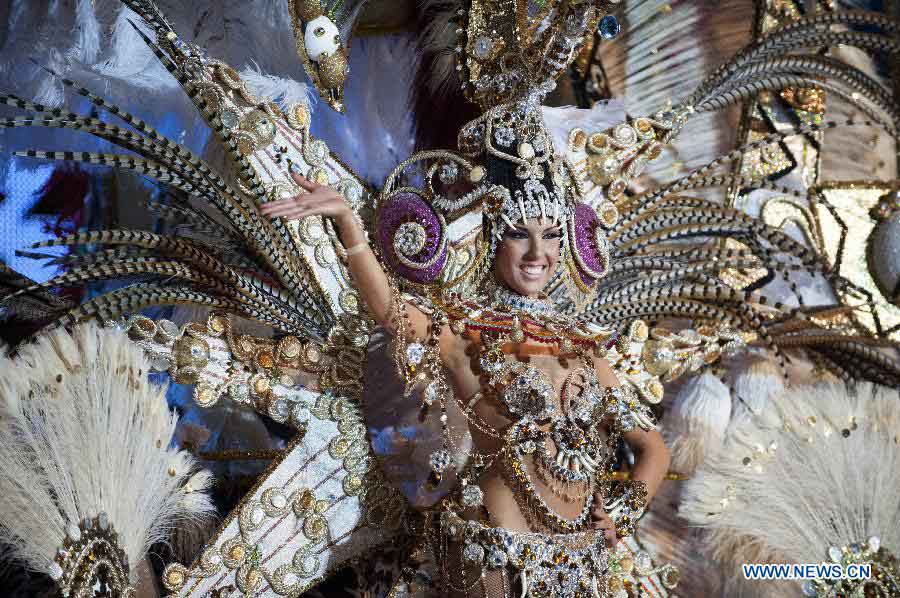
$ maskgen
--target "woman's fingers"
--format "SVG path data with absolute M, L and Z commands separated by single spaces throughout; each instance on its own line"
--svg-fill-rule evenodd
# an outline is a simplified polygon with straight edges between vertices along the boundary
M 265 204 L 260 209 L 261 213 L 269 218 L 276 217 L 283 217 L 287 214 L 295 212 L 308 206 L 305 202 L 301 203 L 293 200 L 284 200 Z
M 328 215 L 327 207 L 322 205 L 308 205 L 305 204 L 293 207 L 268 215 L 271 218 L 277 217 L 285 219 L 293 219 L 318 215 Z
M 315 191 L 319 186 L 306 178 L 295 173 L 291 172 L 291 176 L 296 183 L 302 188 L 309 192 Z
M 612 530 L 605 530 L 604 534 L 607 544 L 611 548 L 615 548 L 619 540 L 619 539 L 614 529 Z
M 315 215 L 315 213 L 307 208 L 299 207 L 292 210 L 282 213 L 278 214 L 272 217 L 281 218 L 285 220 L 288 220 L 300 218 L 311 215 Z
M 288 200 L 284 200 L 267 203 L 260 206 L 260 213 L 270 215 L 301 205 L 293 199 Z
M 306 193 L 290 198 L 265 203 L 260 206 L 260 210 L 264 213 L 279 209 L 284 206 L 293 205 L 314 204 L 342 199 L 334 193 L 329 191 L 325 192 Z
M 327 197 L 316 197 L 312 195 L 302 197 L 304 198 L 298 201 L 297 198 L 267 203 L 262 205 L 260 209 L 263 214 L 272 217 L 277 216 L 281 216 L 300 207 L 319 208 L 324 206 L 329 203 L 331 198 Z
M 592 515 L 594 520 L 593 524 L 595 530 L 603 530 L 603 534 L 609 547 L 614 548 L 619 540 L 614 523 L 606 511 L 602 507 L 598 507 L 592 510 Z
M 618 538 L 614 524 L 608 516 L 597 520 L 594 523 L 594 527 L 597 531 L 602 530 L 605 539 L 607 544 L 610 548 L 614 548 L 618 542 Z
M 304 204 L 300 204 L 292 203 L 294 204 L 289 204 L 275 207 L 268 210 L 264 210 L 263 214 L 270 217 L 275 217 L 282 216 L 287 213 L 294 211 L 301 207 Z
M 337 213 L 344 202 L 343 198 L 332 189 L 316 184 L 301 176 L 291 172 L 292 177 L 302 189 L 306 191 L 294 197 L 266 203 L 260 206 L 260 212 L 270 218 L 278 217 L 287 219 L 320 214 L 332 216 L 331 212 Z M 341 205 L 334 205 L 337 200 Z

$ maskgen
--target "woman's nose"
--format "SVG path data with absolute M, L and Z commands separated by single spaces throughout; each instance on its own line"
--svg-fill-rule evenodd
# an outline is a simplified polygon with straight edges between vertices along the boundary
M 528 250 L 524 256 L 526 259 L 533 260 L 538 259 L 542 255 L 543 245 L 543 240 L 540 236 L 530 235 L 529 237 Z

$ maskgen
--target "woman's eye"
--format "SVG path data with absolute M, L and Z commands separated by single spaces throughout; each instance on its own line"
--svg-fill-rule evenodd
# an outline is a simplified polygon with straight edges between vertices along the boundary
M 504 236 L 511 239 L 524 239 L 528 238 L 528 233 L 526 232 L 514 230 L 508 230 Z
M 561 231 L 553 231 L 555 232 L 550 232 L 545 234 L 543 238 L 546 239 L 552 240 L 559 239 L 563 236 Z

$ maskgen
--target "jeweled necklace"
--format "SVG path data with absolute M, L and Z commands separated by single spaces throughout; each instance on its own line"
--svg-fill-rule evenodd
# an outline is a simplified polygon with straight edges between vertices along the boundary
M 500 284 L 490 286 L 489 291 L 489 298 L 492 294 L 491 303 L 491 307 L 500 311 L 513 312 L 523 312 L 529 314 L 535 314 L 548 315 L 556 313 L 556 307 L 547 297 L 531 297 L 519 294 Z

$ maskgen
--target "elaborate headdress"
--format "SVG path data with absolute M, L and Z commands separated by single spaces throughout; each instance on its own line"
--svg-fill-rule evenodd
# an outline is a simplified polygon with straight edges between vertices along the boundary
M 594 209 L 582 201 L 583 193 L 573 168 L 556 153 L 541 111 L 541 103 L 580 51 L 583 42 L 605 13 L 607 2 L 563 0 L 539 2 L 524 0 L 475 0 L 458 12 L 456 64 L 466 96 L 481 107 L 483 114 L 460 130 L 458 151 L 421 151 L 399 165 L 386 181 L 379 206 L 378 239 L 390 265 L 404 278 L 416 284 L 439 284 L 446 287 L 477 286 L 492 263 L 498 239 L 517 222 L 535 218 L 560 224 L 564 232 L 563 250 L 570 287 L 580 301 L 588 297 L 608 268 L 609 254 L 604 226 Z M 421 189 L 401 184 L 408 168 L 421 161 L 429 162 Z M 481 215 L 482 230 L 474 255 L 455 251 Z M 462 185 L 472 188 L 460 195 Z

